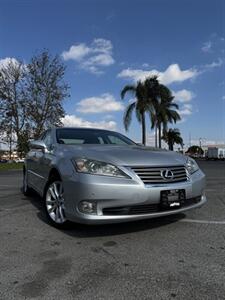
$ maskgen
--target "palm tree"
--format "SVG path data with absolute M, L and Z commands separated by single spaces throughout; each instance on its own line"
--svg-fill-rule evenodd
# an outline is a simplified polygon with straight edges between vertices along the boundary
M 156 144 L 156 148 L 157 146 L 157 134 L 158 136 L 158 144 L 159 148 L 161 148 L 162 132 L 166 132 L 168 124 L 169 123 L 175 123 L 179 120 L 181 119 L 179 114 L 176 110 L 180 107 L 175 103 L 173 101 L 174 97 L 172 95 L 171 91 L 165 86 L 161 84 L 159 85 L 158 100 L 155 104 L 155 114 L 151 116 L 152 122 L 152 129 L 155 128 Z
M 169 150 L 173 151 L 174 147 L 174 144 L 178 144 L 182 146 L 183 144 L 183 140 L 180 133 L 179 129 L 175 128 L 176 129 L 171 129 L 171 127 L 168 131 L 164 132 L 164 134 L 162 138 L 168 145 L 169 146 Z
M 137 120 L 142 124 L 142 142 L 145 146 L 146 142 L 146 120 L 145 116 L 146 112 L 150 112 L 150 116 L 154 116 L 154 108 L 156 104 L 157 100 L 157 91 L 159 83 L 156 76 L 144 80 L 144 82 L 138 81 L 136 85 L 126 85 L 121 92 L 121 98 L 124 99 L 125 95 L 129 92 L 135 97 L 135 101 L 129 104 L 125 111 L 124 116 L 124 124 L 125 130 L 129 130 L 128 129 L 130 125 L 132 116 L 132 113 L 135 109 Z

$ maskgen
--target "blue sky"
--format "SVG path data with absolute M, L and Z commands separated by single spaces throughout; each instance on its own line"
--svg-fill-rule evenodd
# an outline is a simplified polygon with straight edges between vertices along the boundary
M 183 119 L 181 123 L 170 126 L 179 128 L 187 145 L 190 134 L 193 142 L 201 138 L 209 143 L 225 141 L 225 71 L 224 67 L 225 31 L 225 4 L 223 0 L 210 1 L 206 0 L 129 0 L 82 0 L 73 1 L 27 0 L 0 0 L 0 64 L 6 62 L 6 58 L 15 58 L 28 62 L 31 56 L 44 48 L 49 49 L 52 54 L 59 54 L 67 67 L 65 79 L 71 87 L 71 97 L 64 102 L 66 113 L 65 124 L 96 126 L 113 129 L 124 132 L 122 120 L 124 106 L 130 101 L 128 96 L 125 101 L 120 101 L 120 92 L 124 85 L 154 73 L 158 73 L 161 81 L 173 91 Z M 136 140 L 140 140 L 140 127 L 134 116 L 132 124 L 127 135 Z M 154 139 L 148 122 L 148 137 L 150 144 Z

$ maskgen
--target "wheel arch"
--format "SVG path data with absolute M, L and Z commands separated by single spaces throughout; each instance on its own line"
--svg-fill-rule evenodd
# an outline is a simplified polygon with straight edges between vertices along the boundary
M 61 175 L 59 171 L 56 167 L 54 167 L 50 170 L 48 178 L 48 182 L 51 181 L 54 177 L 54 179 L 58 179 L 62 180 Z
M 45 186 L 43 192 L 43 196 L 45 195 L 47 188 L 49 184 L 53 179 L 57 179 L 62 180 L 61 174 L 60 173 L 58 169 L 54 166 L 55 167 L 52 167 L 49 173 Z

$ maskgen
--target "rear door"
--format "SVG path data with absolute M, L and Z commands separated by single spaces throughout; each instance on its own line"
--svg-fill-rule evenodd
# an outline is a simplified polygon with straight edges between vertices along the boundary
M 49 169 L 50 171 L 50 166 L 53 154 L 53 145 L 52 130 L 47 130 L 43 136 L 43 138 L 42 139 L 48 149 L 45 152 L 41 151 L 37 151 L 36 153 L 35 168 L 35 172 L 37 175 L 37 180 L 36 184 L 38 189 L 42 194 L 43 190 L 43 189 L 48 179 Z
M 26 160 L 26 164 L 28 180 L 29 185 L 31 185 L 35 190 L 36 188 L 36 175 L 34 171 L 35 162 L 36 158 L 36 149 L 33 149 L 31 148 L 27 155 Z

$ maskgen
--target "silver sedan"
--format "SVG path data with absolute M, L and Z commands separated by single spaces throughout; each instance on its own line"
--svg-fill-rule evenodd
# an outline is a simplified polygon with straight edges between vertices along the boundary
M 205 186 L 205 176 L 194 160 L 175 152 L 146 147 L 137 144 L 119 133 L 107 130 L 80 128 L 54 128 L 46 131 L 40 140 L 32 141 L 30 145 L 30 150 L 25 160 L 23 172 L 24 176 L 23 185 L 24 194 L 28 195 L 32 189 L 39 193 L 44 200 L 47 217 L 51 223 L 58 227 L 64 227 L 71 221 L 80 223 L 97 224 L 131 221 L 175 214 L 202 206 L 206 201 L 204 190 Z

